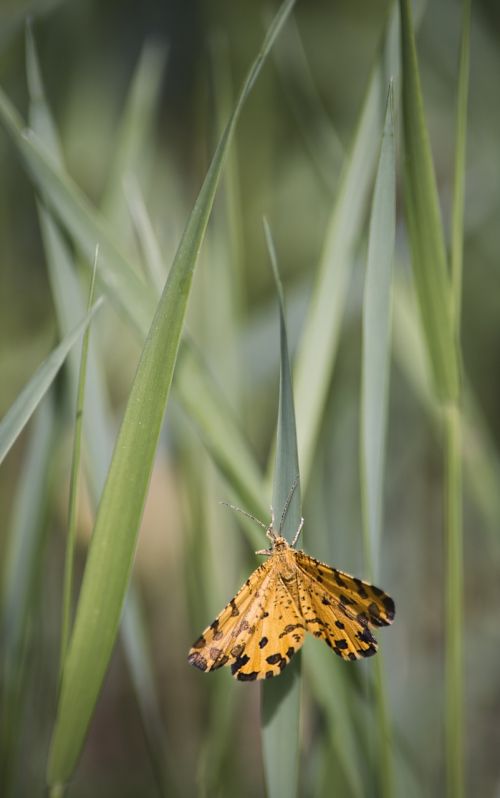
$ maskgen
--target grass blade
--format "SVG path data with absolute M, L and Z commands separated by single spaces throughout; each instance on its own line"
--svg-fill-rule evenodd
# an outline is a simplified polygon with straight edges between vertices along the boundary
M 7 797 L 14 794 L 14 777 L 18 763 L 22 714 L 25 703 L 25 683 L 28 670 L 25 653 L 26 634 L 34 602 L 34 585 L 42 547 L 48 489 L 48 479 L 55 438 L 55 408 L 54 397 L 50 391 L 34 413 L 27 450 L 15 496 L 11 523 L 9 523 L 3 554 L 0 606 L 0 670 L 1 678 L 0 704 L 2 708 L 0 715 L 0 794 Z
M 88 326 L 83 336 L 77 393 L 73 450 L 70 476 L 69 497 L 68 528 L 64 574 L 60 665 L 60 676 L 61 678 L 67 649 L 71 623 L 71 612 L 73 585 L 74 556 L 76 536 L 78 504 L 78 486 L 80 465 L 84 402 L 89 344 L 89 337 L 90 329 Z M 96 249 L 93 274 L 89 292 L 88 309 L 92 307 L 94 297 L 97 266 L 98 250 Z
M 463 544 L 462 511 L 461 422 L 461 406 L 458 351 L 461 279 L 463 197 L 467 92 L 469 7 L 464 6 L 457 126 L 457 144 L 453 227 L 452 280 L 448 278 L 443 230 L 441 224 L 435 179 L 423 109 L 410 3 L 406 0 L 401 0 L 403 73 L 403 115 L 406 157 L 405 166 L 405 196 L 415 278 L 428 355 L 431 364 L 436 391 L 443 404 L 443 418 L 445 438 L 446 575 L 446 706 L 445 733 L 447 794 L 455 797 L 464 795 L 463 762 Z
M 237 102 L 217 149 L 187 224 L 144 346 L 125 412 L 98 512 L 82 585 L 73 632 L 64 669 L 57 719 L 53 735 L 48 770 L 48 780 L 54 795 L 60 791 L 74 770 L 112 652 L 131 569 L 137 535 L 159 434 L 173 374 L 194 270 L 209 218 L 225 155 L 233 134 L 240 111 L 273 43 L 293 4 L 293 0 L 287 0 L 281 7 L 265 38 L 264 44 L 249 72 Z
M 457 350 L 451 320 L 450 284 L 447 272 L 446 252 L 428 133 L 425 122 L 410 1 L 400 0 L 401 13 L 402 57 L 403 70 L 402 99 L 404 142 L 405 203 L 416 288 L 428 355 L 438 396 L 442 401 L 453 401 L 457 398 L 459 386 Z
M 376 574 L 381 535 L 384 466 L 389 374 L 391 308 L 391 288 L 395 233 L 395 159 L 393 89 L 391 85 L 375 187 L 371 216 L 363 310 L 362 400 L 361 413 L 361 458 L 365 538 L 365 555 L 374 579 Z
M 382 515 L 390 350 L 391 300 L 391 286 L 395 233 L 395 157 L 393 87 L 391 83 L 371 213 L 363 312 L 362 393 L 361 402 L 361 472 L 365 560 L 370 580 L 375 581 L 380 550 Z M 374 664 L 376 674 L 375 691 L 379 729 L 377 757 L 379 768 L 381 793 L 388 798 L 394 793 L 393 777 L 392 746 L 381 653 Z
M 68 334 L 39 367 L 20 393 L 3 418 L 0 423 L 0 463 L 1 463 L 29 420 L 42 399 L 46 394 L 68 354 L 90 322 L 93 316 L 102 303 L 99 299 L 86 317 Z
M 297 356 L 295 375 L 295 389 L 298 426 L 299 455 L 303 484 L 307 483 L 326 398 L 332 375 L 354 248 L 360 236 L 368 194 L 377 157 L 378 132 L 382 129 L 385 110 L 387 87 L 391 76 L 397 75 L 397 15 L 395 9 L 389 21 L 385 44 L 371 78 L 362 109 L 351 151 L 343 171 L 337 198 L 328 228 L 318 273 Z
M 455 166 L 454 176 L 451 249 L 452 306 L 455 328 L 458 332 L 460 325 L 461 298 L 462 286 L 463 238 L 463 223 L 464 209 L 467 112 L 469 86 L 470 38 L 470 22 L 471 4 L 470 0 L 463 0 L 462 34 L 460 46 L 456 129 Z
M 462 421 L 459 401 L 445 409 L 446 448 L 445 456 L 446 468 L 447 573 L 446 618 L 446 683 L 447 689 L 446 724 L 447 790 L 449 796 L 460 798 L 465 794 L 464 773 L 464 729 L 463 706 L 464 679 L 463 666 L 463 597 L 464 593 L 462 495 Z M 450 292 L 453 330 L 456 340 L 460 341 L 460 324 L 463 248 L 463 230 L 467 112 L 469 72 L 470 0 L 463 0 L 462 33 L 460 49 L 456 133 L 455 172 L 452 221 L 451 280 Z
M 262 686 L 262 740 L 265 774 L 269 798 L 279 798 L 285 795 L 291 798 L 297 794 L 298 784 L 300 684 L 300 659 L 298 654 L 278 679 L 266 680 Z M 295 489 L 283 522 L 282 532 L 290 541 L 297 531 L 300 521 L 300 490 L 298 457 L 294 407 L 285 318 L 283 293 L 269 230 L 266 223 L 265 230 L 279 301 L 280 327 L 280 385 L 275 474 L 273 490 L 273 505 L 277 525 L 280 521 L 293 484 Z

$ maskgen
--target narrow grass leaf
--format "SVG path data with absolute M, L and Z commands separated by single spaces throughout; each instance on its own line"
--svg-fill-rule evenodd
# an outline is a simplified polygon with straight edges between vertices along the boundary
M 404 138 L 404 172 L 405 204 L 419 308 L 436 391 L 442 401 L 454 401 L 458 394 L 459 381 L 457 352 L 451 317 L 450 284 L 447 268 L 445 245 L 430 145 L 424 115 L 410 0 L 400 0 L 402 48 L 402 103 Z
M 103 303 L 99 299 L 86 317 L 65 337 L 40 366 L 25 386 L 0 422 L 0 464 L 16 440 L 51 385 L 71 349 L 76 343 L 90 322 L 96 311 Z
M 447 577 L 446 604 L 446 684 L 447 690 L 446 713 L 447 791 L 449 796 L 460 798 L 465 794 L 464 769 L 464 682 L 463 605 L 464 601 L 462 491 L 462 428 L 461 395 L 455 405 L 446 407 L 445 412 L 446 446 L 445 460 L 446 466 Z M 462 30 L 459 63 L 458 98 L 457 103 L 455 169 L 453 201 L 450 300 L 453 332 L 458 346 L 460 341 L 460 327 L 463 253 L 463 230 L 467 115 L 469 72 L 470 0 L 462 0 Z
M 283 4 L 267 34 L 263 46 L 250 70 L 230 119 L 218 146 L 200 192 L 188 221 L 143 349 L 126 408 L 99 508 L 82 584 L 73 632 L 64 669 L 57 719 L 52 739 L 48 770 L 48 780 L 55 793 L 67 782 L 76 765 L 113 648 L 132 564 L 136 541 L 165 407 L 168 398 L 194 270 L 209 218 L 226 151 L 232 137 L 241 108 L 293 3 L 289 1 Z
M 466 483 L 471 492 L 472 497 L 488 529 L 497 534 L 500 514 L 500 497 L 497 487 L 500 482 L 500 460 L 499 455 L 492 441 L 492 436 L 472 388 L 464 374 L 464 406 L 462 422 L 463 430 L 463 454 Z M 401 370 L 418 400 L 428 414 L 437 433 L 441 434 L 440 416 L 433 396 L 432 381 L 418 317 L 418 313 L 409 290 L 400 279 L 394 281 L 394 333 L 392 337 L 394 355 Z
M 319 708 L 325 714 L 334 757 L 338 760 L 336 764 L 342 769 L 345 780 L 350 789 L 349 794 L 358 798 L 362 798 L 365 794 L 359 761 L 359 751 L 354 732 L 349 704 L 349 693 L 346 683 L 346 675 L 336 663 L 332 663 L 332 652 L 319 641 L 306 641 L 303 650 L 303 661 L 305 674 Z
M 32 426 L 14 498 L 12 517 L 6 524 L 6 534 L 3 558 L 0 603 L 0 671 L 2 675 L 0 694 L 0 794 L 6 797 L 14 794 L 15 776 L 20 748 L 22 715 L 25 705 L 25 682 L 28 670 L 25 654 L 25 644 L 28 625 L 33 606 L 33 588 L 40 559 L 48 490 L 48 478 L 55 437 L 55 405 L 53 393 L 49 392 L 34 413 Z
M 115 137 L 112 160 L 108 174 L 104 196 L 101 202 L 101 212 L 112 223 L 117 235 L 125 236 L 125 240 L 130 244 L 130 238 L 127 234 L 128 222 L 124 184 L 132 175 L 147 175 L 150 168 L 149 160 L 152 149 L 151 135 L 153 130 L 155 115 L 158 110 L 158 104 L 167 53 L 166 47 L 158 43 L 147 42 L 142 50 L 129 87 L 124 107 Z
M 391 286 L 395 233 L 395 158 L 393 88 L 391 84 L 371 212 L 363 311 L 362 391 L 361 398 L 361 457 L 364 528 L 367 533 L 365 551 L 372 578 L 375 578 L 380 547 L 383 493 L 383 481 L 388 395 L 390 349 L 391 307 Z
M 455 162 L 451 235 L 451 265 L 453 322 L 458 332 L 461 306 L 463 249 L 463 224 L 465 197 L 467 113 L 469 86 L 470 38 L 470 24 L 471 0 L 463 0 L 462 36 L 460 46 L 456 130 Z
M 179 366 L 176 376 L 176 394 L 182 401 L 182 405 L 195 425 L 212 458 L 222 475 L 236 493 L 236 498 L 240 505 L 260 518 L 265 517 L 269 510 L 265 501 L 266 491 L 260 468 L 247 440 L 237 421 L 234 413 L 223 393 L 214 381 L 209 381 L 205 379 L 206 367 L 201 364 L 201 356 L 193 345 L 182 347 L 179 356 Z M 250 537 L 251 544 L 256 547 L 262 547 L 261 532 L 252 524 L 241 523 Z M 198 400 L 201 395 L 204 401 Z
M 15 144 L 32 179 L 47 203 L 64 227 L 68 229 L 87 260 L 92 263 L 96 242 L 100 247 L 102 266 L 99 271 L 100 279 L 112 302 L 123 315 L 144 335 L 150 324 L 155 305 L 155 294 L 132 266 L 120 248 L 106 220 L 96 212 L 87 198 L 56 160 L 53 154 L 53 143 L 45 144 L 33 130 L 25 130 L 22 120 L 4 93 L 0 89 L 0 118 Z
M 72 617 L 73 573 L 74 569 L 74 559 L 77 525 L 78 501 L 78 492 L 83 424 L 84 401 L 87 371 L 90 327 L 86 328 L 83 336 L 76 402 L 73 449 L 70 476 L 68 526 L 64 574 L 60 664 L 60 677 L 61 677 L 68 644 Z M 88 310 L 93 306 L 95 289 L 95 281 L 97 269 L 98 249 L 96 248 L 93 273 L 89 291 Z
M 295 374 L 295 390 L 298 427 L 299 455 L 303 483 L 307 484 L 328 390 L 331 381 L 354 249 L 359 238 L 364 217 L 368 193 L 376 163 L 378 151 L 379 133 L 383 125 L 389 79 L 398 73 L 397 20 L 397 8 L 390 15 L 385 42 L 371 77 L 349 156 L 344 166 L 337 197 L 328 227 L 318 272 L 297 355 Z
M 382 516 L 390 352 L 391 300 L 391 283 L 395 233 L 395 159 L 393 86 L 391 82 L 371 212 L 363 309 L 362 389 L 361 398 L 361 470 L 364 546 L 369 579 L 375 582 L 380 550 Z M 393 777 L 392 747 L 381 653 L 375 661 L 375 696 L 379 729 L 378 733 L 377 756 L 382 794 L 388 798 L 393 794 Z
M 296 656 L 278 679 L 266 680 L 262 686 L 262 745 L 268 798 L 279 798 L 284 795 L 292 797 L 298 794 L 300 682 L 300 657 Z M 269 229 L 266 223 L 265 232 L 279 300 L 280 334 L 280 382 L 276 458 L 273 492 L 273 505 L 277 525 L 281 524 L 282 515 L 289 501 L 287 511 L 279 532 L 290 540 L 294 537 L 300 522 L 300 489 L 298 456 L 292 382 L 287 340 L 283 292 Z M 293 488 L 293 495 L 290 501 L 290 492 Z

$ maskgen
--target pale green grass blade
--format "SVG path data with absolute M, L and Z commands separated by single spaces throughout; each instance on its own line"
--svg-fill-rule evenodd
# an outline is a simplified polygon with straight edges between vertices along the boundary
M 330 735 L 331 755 L 335 760 L 335 765 L 341 769 L 345 781 L 349 788 L 349 795 L 362 798 L 365 794 L 359 761 L 359 749 L 355 738 L 351 714 L 349 707 L 349 693 L 347 689 L 345 671 L 342 673 L 337 663 L 332 662 L 332 651 L 319 641 L 306 641 L 303 651 L 304 670 L 318 706 L 328 719 L 328 727 Z
M 449 798 L 462 798 L 465 794 L 464 767 L 464 712 L 463 708 L 464 694 L 463 603 L 464 597 L 463 552 L 462 487 L 462 461 L 461 457 L 462 437 L 461 413 L 457 405 L 449 404 L 444 409 L 445 445 L 446 533 L 446 648 L 445 675 L 446 699 L 445 737 L 446 757 L 446 790 Z
M 124 189 L 126 196 L 128 210 L 135 230 L 144 264 L 147 279 L 159 294 L 166 279 L 166 271 L 160 248 L 153 227 L 138 181 L 131 175 L 125 179 Z
M 98 512 L 79 599 L 74 627 L 64 670 L 57 718 L 52 740 L 47 779 L 57 795 L 74 770 L 112 652 L 131 569 L 137 536 L 157 443 L 175 365 L 193 273 L 210 214 L 226 151 L 232 137 L 240 111 L 273 43 L 293 4 L 290 0 L 283 4 L 267 34 L 262 48 L 250 70 L 190 216 L 144 346 L 125 412 Z
M 48 390 L 64 362 L 69 352 L 76 343 L 90 322 L 96 311 L 103 303 L 99 299 L 92 309 L 80 323 L 65 337 L 40 366 L 25 386 L 0 422 L 0 463 L 1 463 L 31 417 L 33 413 Z
M 464 672 L 463 613 L 464 591 L 462 480 L 462 426 L 461 407 L 458 401 L 455 406 L 446 408 L 445 417 L 447 446 L 446 453 L 446 510 L 447 532 L 446 649 L 446 685 L 447 689 L 446 718 L 447 788 L 449 796 L 461 798 L 465 793 L 464 744 Z M 467 113 L 469 74 L 470 0 L 463 0 L 462 33 L 460 50 L 456 131 L 455 173 L 453 201 L 450 302 L 453 332 L 458 343 L 460 339 L 460 329 L 463 247 L 463 231 Z
M 393 87 L 391 83 L 372 205 L 363 309 L 363 333 L 360 456 L 363 514 L 364 550 L 369 579 L 376 582 L 380 554 L 388 397 L 390 350 L 392 269 L 394 254 L 396 211 L 394 116 Z M 381 652 L 374 663 L 375 675 L 375 695 L 378 723 L 377 756 L 381 793 L 388 798 L 394 794 L 394 784 L 392 744 Z
M 160 703 L 153 670 L 153 657 L 150 649 L 151 643 L 138 591 L 132 582 L 128 591 L 120 629 L 121 639 L 127 659 L 127 664 L 138 701 L 147 744 L 159 790 L 161 796 L 167 797 L 175 777 L 176 768 L 169 751 L 165 730 L 159 709 Z
M 461 426 L 458 341 L 459 306 L 456 291 L 459 287 L 456 273 L 452 282 L 448 275 L 443 231 L 440 216 L 435 178 L 424 114 L 410 4 L 407 0 L 401 0 L 403 72 L 403 118 L 405 138 L 405 198 L 414 273 L 428 356 L 431 363 L 436 392 L 443 403 L 443 417 L 445 437 L 446 551 L 446 663 L 445 667 L 446 709 L 445 718 L 446 788 L 448 796 L 464 795 L 463 749 L 463 551 L 462 510 Z M 460 195 L 463 182 L 463 173 L 457 177 L 455 203 L 462 204 L 455 213 L 454 223 L 460 233 L 462 227 L 463 199 Z M 457 118 L 465 127 L 465 118 L 467 93 L 459 90 L 460 100 Z M 461 142 L 458 131 L 457 169 L 462 173 L 464 168 L 465 141 Z M 455 268 L 461 275 L 461 258 L 457 264 L 455 255 Z M 464 25 L 468 27 L 468 15 L 464 12 Z M 462 67 L 461 78 L 463 83 L 465 73 Z M 468 37 L 464 31 L 465 49 Z
M 150 167 L 148 156 L 152 149 L 151 137 L 155 115 L 158 109 L 159 96 L 167 54 L 165 46 L 157 43 L 149 42 L 143 47 L 133 76 L 117 131 L 113 151 L 113 155 L 101 208 L 103 215 L 112 222 L 117 235 L 125 236 L 128 245 L 131 238 L 127 235 L 128 223 L 124 182 L 132 176 L 147 175 Z
M 465 177 L 467 114 L 469 86 L 470 38 L 470 24 L 471 0 L 463 0 L 462 34 L 460 47 L 456 131 L 454 186 L 453 191 L 453 206 L 451 234 L 451 268 L 453 320 L 457 331 L 460 326 L 459 322 L 461 307 L 463 251 L 463 225 L 465 194 Z
M 136 272 L 118 245 L 106 221 L 97 213 L 83 193 L 56 162 L 50 150 L 32 130 L 25 130 L 22 120 L 4 93 L 0 89 L 0 118 L 20 153 L 30 176 L 57 217 L 70 232 L 87 260 L 92 262 L 96 244 L 100 246 L 102 265 L 99 276 L 111 300 L 142 334 L 148 329 L 155 306 L 155 293 Z
M 425 122 L 410 4 L 409 0 L 401 0 L 402 68 L 402 111 L 404 135 L 404 163 L 405 205 L 420 314 L 425 335 L 427 352 L 431 363 L 435 386 L 440 399 L 451 401 L 457 398 L 459 385 L 457 352 L 451 317 L 450 282 L 447 270 L 446 252 L 428 133 Z
M 304 48 L 299 29 L 293 16 L 274 50 L 274 56 L 287 99 L 309 155 L 320 179 L 325 186 L 329 194 L 333 193 L 337 184 L 338 174 L 344 155 L 342 144 L 332 124 L 316 86 Z
M 278 678 L 266 680 L 262 686 L 262 743 L 268 798 L 294 797 L 298 790 L 299 741 L 300 682 L 300 654 L 298 654 Z M 269 230 L 266 223 L 265 232 L 276 284 L 279 303 L 280 333 L 280 384 L 275 473 L 273 491 L 273 507 L 278 528 L 291 490 L 296 485 L 279 533 L 292 541 L 299 526 L 301 510 L 298 456 L 292 382 L 287 339 L 283 293 Z
M 343 171 L 336 201 L 328 227 L 318 272 L 297 355 L 295 387 L 300 464 L 303 482 L 307 483 L 328 389 L 331 381 L 354 249 L 359 238 L 365 214 L 366 204 L 378 153 L 379 132 L 383 126 L 389 77 L 397 76 L 397 10 L 390 17 L 385 44 L 371 78 L 348 159 Z
M 498 534 L 498 519 L 500 515 L 500 497 L 497 487 L 500 482 L 500 463 L 498 454 L 492 442 L 492 436 L 484 417 L 465 375 L 464 380 L 463 454 L 466 483 L 479 510 L 489 530 Z M 438 435 L 440 435 L 440 418 L 433 394 L 433 386 L 418 317 L 418 312 L 409 290 L 400 279 L 394 281 L 394 316 L 393 320 L 394 332 L 392 339 L 395 359 L 417 398 L 429 415 Z
M 261 471 L 248 443 L 222 393 L 214 382 L 208 382 L 204 376 L 205 369 L 200 363 L 200 356 L 193 346 L 182 348 L 179 355 L 179 366 L 176 376 L 176 394 L 182 401 L 183 407 L 197 427 L 200 435 L 220 472 L 235 493 L 234 499 L 244 508 L 260 518 L 266 518 L 269 512 L 266 499 L 266 490 Z M 254 524 L 247 524 L 242 521 L 243 528 L 249 537 L 251 545 L 255 548 L 262 548 L 262 533 Z
M 69 496 L 68 527 L 64 573 L 60 657 L 60 677 L 61 679 L 67 650 L 72 618 L 72 604 L 75 551 L 77 524 L 79 480 L 82 438 L 85 388 L 86 384 L 90 327 L 86 328 L 83 336 L 77 392 L 72 459 L 70 475 Z M 94 300 L 98 253 L 97 248 L 89 292 L 88 311 L 91 308 Z
M 363 310 L 362 392 L 361 401 L 361 457 L 364 521 L 364 527 L 367 534 L 365 551 L 372 578 L 377 574 L 381 535 L 383 487 L 389 375 L 392 275 L 395 233 L 395 158 L 393 90 L 391 85 L 374 193 L 370 224 L 367 268 L 365 282 Z
M 19 763 L 18 756 L 20 741 L 21 718 L 25 704 L 25 681 L 27 666 L 24 653 L 26 632 L 33 603 L 33 585 L 40 557 L 45 519 L 51 456 L 54 450 L 55 408 L 53 395 L 49 392 L 39 406 L 33 417 L 33 423 L 16 491 L 11 521 L 6 521 L 7 533 L 3 556 L 0 607 L 0 638 L 2 642 L 0 657 L 1 684 L 0 701 L 0 795 L 7 797 L 14 793 L 15 773 Z

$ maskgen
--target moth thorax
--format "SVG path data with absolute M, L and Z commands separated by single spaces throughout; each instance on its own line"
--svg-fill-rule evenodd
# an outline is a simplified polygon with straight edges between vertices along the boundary
M 274 552 L 279 553 L 284 551 L 290 548 L 289 544 L 285 538 L 281 536 L 277 536 L 273 542 L 273 548 Z

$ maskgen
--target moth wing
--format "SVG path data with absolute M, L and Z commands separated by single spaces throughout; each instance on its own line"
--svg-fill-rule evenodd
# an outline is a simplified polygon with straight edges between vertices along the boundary
M 267 593 L 271 571 L 271 565 L 269 559 L 256 569 L 245 582 L 238 592 L 192 645 L 188 657 L 188 662 L 203 671 L 210 671 L 234 662 L 238 657 L 238 647 L 241 643 L 240 639 L 248 627 L 247 615 L 252 604 L 256 606 L 262 603 Z
M 273 677 L 280 674 L 303 643 L 305 634 L 305 623 L 295 602 L 276 570 L 269 584 L 265 601 L 254 615 L 252 606 L 247 615 L 249 626 L 246 638 L 241 641 L 242 649 L 238 659 L 231 666 L 232 673 L 239 680 L 248 681 Z
M 307 576 L 313 580 L 317 587 L 336 601 L 342 611 L 346 610 L 349 617 L 356 619 L 362 623 L 378 627 L 391 624 L 395 614 L 395 607 L 393 599 L 379 588 L 367 582 L 336 569 L 309 556 L 298 549 L 295 554 L 298 568 Z
M 367 622 L 352 615 L 349 610 L 309 575 L 303 573 L 302 578 L 299 582 L 299 594 L 302 612 L 307 630 L 318 638 L 324 639 L 336 654 L 346 660 L 353 660 L 371 656 L 377 652 L 377 643 L 368 626 Z

